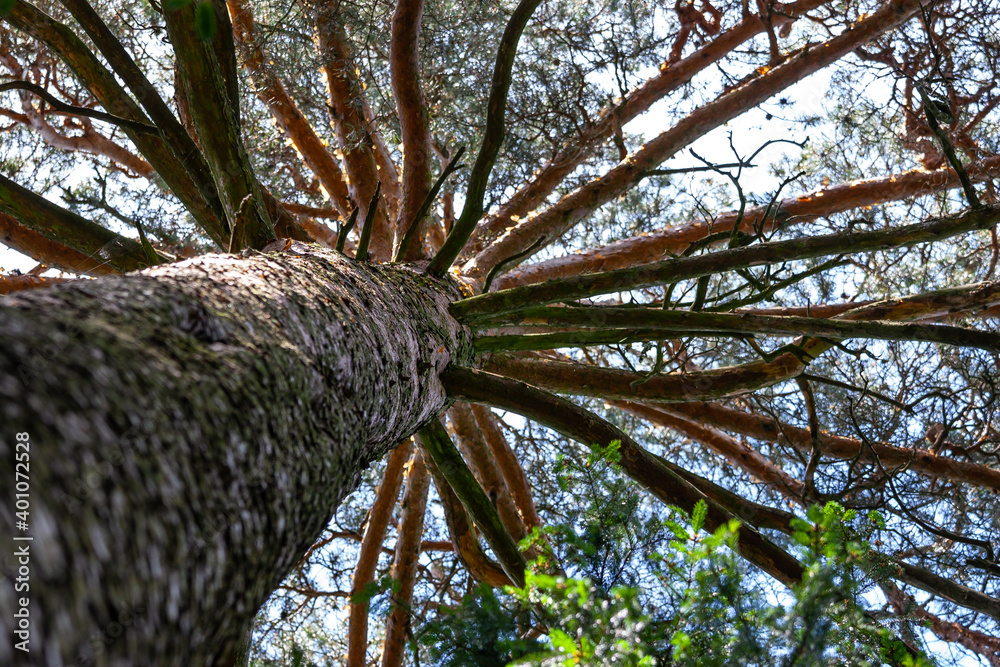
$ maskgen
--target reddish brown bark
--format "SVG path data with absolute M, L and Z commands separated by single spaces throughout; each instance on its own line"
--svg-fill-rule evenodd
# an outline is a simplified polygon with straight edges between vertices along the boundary
M 689 419 L 685 413 L 679 415 L 669 407 L 647 405 L 625 401 L 612 401 L 611 404 L 650 422 L 669 428 L 708 447 L 762 482 L 768 485 L 786 497 L 800 499 L 805 496 L 805 488 L 800 481 L 792 477 L 760 453 L 701 422 Z
M 388 457 L 385 471 L 369 516 L 352 582 L 352 597 L 360 594 L 373 579 L 378 558 L 390 516 L 398 496 L 405 465 L 412 450 L 412 440 L 408 439 L 399 445 Z M 348 667 L 362 667 L 366 665 L 369 601 L 351 602 L 348 631 L 348 648 L 347 663 Z
M 383 177 L 376 166 L 374 132 L 364 112 L 365 104 L 362 83 L 358 75 L 349 39 L 338 16 L 339 3 L 316 3 L 313 7 L 318 50 L 321 58 L 321 67 L 325 77 L 329 96 L 328 108 L 343 152 L 349 192 L 351 197 L 360 210 L 359 220 L 364 220 L 377 185 Z M 385 199 L 379 201 L 374 219 L 369 252 L 376 261 L 384 261 L 391 258 L 393 239 L 393 228 L 388 217 Z
M 587 273 L 592 273 L 659 261 L 669 254 L 681 254 L 692 244 L 711 233 L 729 231 L 736 225 L 738 211 L 730 211 L 710 220 L 700 220 L 625 239 L 605 246 L 521 267 L 495 279 L 495 290 Z M 784 199 L 778 204 L 776 216 L 764 221 L 765 207 L 755 207 L 745 212 L 741 229 L 751 232 L 755 224 L 766 222 L 764 228 L 767 232 L 775 227 L 809 222 L 819 218 L 854 209 L 928 194 L 961 186 L 953 169 L 943 168 L 932 171 L 918 170 L 872 179 L 853 181 L 819 189 L 806 194 Z M 1000 157 L 993 157 L 968 167 L 970 178 L 984 180 L 996 177 L 1000 172 Z
M 496 588 L 513 584 L 500 565 L 486 555 L 479 541 L 477 532 L 464 507 L 448 483 L 435 468 L 429 465 L 445 515 L 445 519 L 458 555 L 469 572 L 476 580 L 484 582 Z
M 697 74 L 723 58 L 736 48 L 764 30 L 765 26 L 757 15 L 746 17 L 727 31 L 681 60 L 662 64 L 659 74 L 646 82 L 617 103 L 604 109 L 594 122 L 585 126 L 580 134 L 564 146 L 494 214 L 483 221 L 466 245 L 465 252 L 470 254 L 482 251 L 490 239 L 503 231 L 540 205 L 550 193 L 600 145 L 609 139 L 617 128 L 645 112 L 657 101 L 687 83 Z M 791 22 L 806 12 L 823 4 L 825 0 L 802 0 L 790 4 L 777 3 L 772 11 L 781 15 L 780 19 L 773 22 L 776 27 Z
M 525 356 L 493 355 L 483 363 L 484 370 L 508 376 L 553 391 L 612 399 L 666 402 L 686 402 L 724 398 L 748 392 L 794 378 L 804 370 L 808 362 L 831 348 L 833 343 L 819 338 L 806 338 L 799 343 L 797 353 L 786 352 L 770 361 L 757 361 L 712 370 L 662 374 L 645 374 L 578 363 L 533 359 Z M 908 321 L 1000 305 L 1000 280 L 919 295 L 886 300 L 845 313 L 842 317 L 847 320 L 877 320 Z
M 930 628 L 938 638 L 944 641 L 956 643 L 984 657 L 992 667 L 1000 667 L 1000 639 L 972 629 L 958 623 L 947 621 L 929 612 L 915 601 L 913 597 L 900 589 L 891 582 L 886 581 L 879 584 L 889 601 L 900 615 L 915 619 Z
M 671 128 L 649 142 L 614 168 L 562 198 L 559 202 L 520 223 L 463 265 L 463 274 L 481 280 L 497 263 L 526 250 L 543 237 L 551 242 L 568 229 L 591 214 L 598 208 L 635 186 L 647 172 L 678 151 L 713 130 L 809 75 L 825 67 L 874 38 L 905 23 L 921 6 L 919 0 L 891 0 L 879 10 L 853 25 L 832 39 L 789 58 L 782 64 L 760 70 L 757 76 L 694 111 Z
M 531 493 L 531 488 L 524 471 L 506 439 L 496 417 L 488 407 L 473 403 L 472 410 L 484 438 L 489 446 L 498 467 L 501 471 L 524 524 L 529 531 L 542 525 Z
M 819 438 L 823 456 L 839 460 L 857 459 L 870 463 L 877 461 L 889 471 L 900 467 L 929 476 L 975 485 L 1000 491 L 1000 471 L 985 465 L 933 454 L 929 450 L 904 448 L 882 443 L 864 443 L 860 440 L 820 431 Z M 812 451 L 812 439 L 808 429 L 779 422 L 768 416 L 749 413 L 715 403 L 695 402 L 673 404 L 666 409 L 680 414 L 693 421 L 763 441 L 788 444 L 803 452 Z
M 421 89 L 419 55 L 419 36 L 424 0 L 398 0 L 391 25 L 390 69 L 403 147 L 402 201 L 400 207 L 397 234 L 401 236 L 415 219 L 418 211 L 430 190 L 431 139 L 427 109 Z M 414 243 L 410 243 L 402 259 L 407 262 L 423 257 L 423 234 L 418 232 Z
M 24 274 L 26 275 L 0 275 L 0 295 L 31 289 L 45 288 L 57 283 L 70 281 L 70 278 L 48 277 L 39 276 Z
M 484 490 L 493 502 L 504 524 L 516 542 L 526 537 L 526 529 L 519 512 L 512 498 L 505 479 L 501 473 L 484 436 L 469 405 L 465 403 L 456 403 L 448 413 L 457 438 L 460 449 Z
M 308 167 L 316 176 L 330 199 L 343 216 L 348 216 L 352 207 L 344 177 L 336 161 L 299 108 L 271 67 L 255 22 L 252 8 L 246 0 L 226 0 L 232 20 L 234 36 L 242 59 L 242 64 L 255 84 L 257 96 L 267 106 L 278 125 L 286 134 Z
M 388 619 L 381 663 L 382 667 L 400 667 L 403 661 L 405 644 L 410 624 L 412 596 L 416 577 L 416 565 L 419 555 L 430 477 L 420 448 L 414 450 L 410 463 L 402 505 L 402 513 L 391 575 L 394 581 L 393 607 Z
M 116 270 L 104 263 L 49 239 L 39 233 L 19 224 L 14 217 L 0 212 L 0 243 L 33 259 L 50 267 L 71 273 L 94 276 L 116 274 Z

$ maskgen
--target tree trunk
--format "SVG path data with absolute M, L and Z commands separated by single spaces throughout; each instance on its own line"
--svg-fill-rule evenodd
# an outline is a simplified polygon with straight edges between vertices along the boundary
M 5 571 L 16 583 L 23 574 L 31 589 L 0 588 L 0 629 L 19 646 L 26 636 L 28 655 L 0 641 L 0 665 L 25 659 L 32 664 L 131 665 L 213 665 L 232 653 L 257 609 L 323 529 L 340 500 L 355 486 L 363 469 L 442 410 L 447 401 L 437 374 L 450 362 L 471 363 L 468 332 L 447 314 L 447 303 L 459 295 L 453 286 L 404 267 L 360 264 L 334 252 L 297 244 L 285 252 L 213 255 L 136 274 L 69 283 L 0 299 L 0 418 L 6 427 L 0 438 L 0 472 L 4 487 L 14 486 L 15 441 L 28 439 L 30 456 L 28 529 L 16 523 L 13 493 L 6 493 L 0 509 Z M 17 636 L 22 597 L 27 599 L 31 634 Z M 11 554 L 24 547 L 30 556 L 19 563 Z

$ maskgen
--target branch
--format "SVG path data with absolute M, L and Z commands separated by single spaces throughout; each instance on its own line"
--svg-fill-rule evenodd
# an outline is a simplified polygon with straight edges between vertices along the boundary
M 492 411 L 485 406 L 474 404 L 471 407 L 477 422 L 498 466 L 502 473 L 524 524 L 528 531 L 541 526 L 541 521 L 531 494 L 531 486 L 520 463 L 511 448 Z
M 217 200 L 211 193 L 212 181 L 203 159 L 188 135 L 168 110 L 165 112 L 184 136 L 177 135 L 166 118 L 152 113 L 153 122 L 168 140 L 164 141 L 157 136 L 125 130 L 131 140 L 198 223 L 219 247 L 224 247 L 227 238 L 225 215 Z M 111 73 L 68 26 L 58 22 L 23 0 L 14 0 L 14 6 L 4 19 L 16 28 L 47 46 L 63 60 L 110 114 L 146 125 L 147 120 L 140 107 L 125 92 L 117 82 L 116 75 Z M 104 56 L 135 94 L 147 107 L 155 108 L 154 102 L 158 100 L 163 109 L 168 109 L 155 90 L 93 10 L 84 0 L 66 0 L 65 4 L 75 12 L 74 16 L 88 32 Z M 145 81 L 145 87 L 136 87 L 136 76 Z M 103 33 L 97 28 L 103 26 Z
M 261 249 L 275 238 L 274 230 L 260 186 L 249 159 L 243 140 L 239 117 L 239 99 L 233 97 L 232 83 L 228 78 L 230 53 L 225 50 L 219 38 L 207 44 L 196 31 L 195 3 L 180 8 L 164 10 L 163 16 L 168 36 L 173 47 L 179 76 L 188 102 L 190 114 L 230 226 L 229 251 L 235 252 L 245 248 Z M 231 30 L 226 16 L 226 27 L 231 40 Z
M 505 114 L 508 90 L 512 81 L 512 70 L 521 34 L 541 0 L 520 0 L 507 24 L 497 53 L 487 110 L 486 126 L 483 141 L 470 175 L 463 210 L 442 247 L 434 257 L 427 269 L 433 275 L 442 276 L 455 261 L 483 215 L 485 195 L 491 173 L 505 136 Z
M 512 379 L 474 370 L 449 366 L 441 376 L 449 396 L 494 406 L 520 414 L 587 446 L 606 446 L 615 441 L 620 443 L 618 463 L 626 473 L 664 502 L 691 511 L 698 500 L 705 500 L 709 508 L 705 526 L 712 531 L 736 518 L 732 514 L 640 446 L 621 430 L 588 411 L 552 394 Z M 742 556 L 782 583 L 791 586 L 801 580 L 804 570 L 798 561 L 769 541 L 748 524 L 739 528 L 737 547 Z
M 433 477 L 444 512 L 445 520 L 455 548 L 455 552 L 471 575 L 476 579 L 496 588 L 513 585 L 501 566 L 487 556 L 480 545 L 477 535 L 470 524 L 468 514 L 449 484 L 434 465 L 432 460 L 427 459 L 428 467 Z
M 0 92 L 11 90 L 22 90 L 30 92 L 45 100 L 57 111 L 68 114 L 88 117 L 105 122 L 140 133 L 158 135 L 159 131 L 155 126 L 133 121 L 100 111 L 84 107 L 70 105 L 59 100 L 39 85 L 26 81 L 12 81 L 0 84 Z
M 699 422 L 673 414 L 669 407 L 656 406 L 624 401 L 610 401 L 612 405 L 648 421 L 673 430 L 682 435 L 706 446 L 725 458 L 730 463 L 740 468 L 784 496 L 800 501 L 805 497 L 805 489 L 802 483 L 791 476 L 764 456 L 747 445 L 739 442 Z
M 411 459 L 402 504 L 402 511 L 395 553 L 390 574 L 394 582 L 392 599 L 393 603 L 387 622 L 381 663 L 382 667 L 401 667 L 410 623 L 412 598 L 416 575 L 415 567 L 419 554 L 429 487 L 429 477 L 421 449 L 415 449 Z
M 709 67 L 764 30 L 764 24 L 757 15 L 751 15 L 744 18 L 738 23 L 680 61 L 661 65 L 659 73 L 634 90 L 623 100 L 611 104 L 602 111 L 594 122 L 586 125 L 533 175 L 532 179 L 518 190 L 494 215 L 490 216 L 477 227 L 465 249 L 465 253 L 477 253 L 484 249 L 491 238 L 500 233 L 543 203 L 548 195 L 614 133 L 616 125 L 624 125 L 646 111 L 657 101 L 688 83 L 695 75 Z M 782 15 L 775 25 L 790 23 L 812 9 L 823 4 L 826 0 L 802 0 L 791 4 L 776 4 L 773 11 Z
M 825 256 L 899 248 L 935 241 L 971 231 L 988 229 L 1000 221 L 1000 206 L 994 205 L 901 227 L 865 232 L 854 231 L 764 243 L 691 257 L 671 259 L 658 263 L 530 285 L 472 297 L 452 304 L 451 313 L 466 323 L 489 317 L 513 312 L 521 308 L 664 284 L 760 265 Z
M 447 411 L 461 450 L 490 499 L 496 508 L 508 531 L 516 542 L 520 542 L 527 534 L 526 528 L 515 505 L 505 480 L 501 475 L 496 463 L 472 412 L 469 405 L 459 402 Z
M 347 216 L 353 207 L 341 169 L 308 120 L 293 99 L 278 76 L 268 64 L 269 60 L 256 24 L 251 5 L 245 0 L 227 0 L 233 23 L 233 33 L 242 57 L 242 65 L 254 82 L 257 96 L 267 107 L 278 125 L 285 133 L 308 167 L 313 172 L 341 216 Z
M 521 222 L 463 266 L 462 274 L 481 280 L 497 262 L 526 249 L 540 237 L 545 236 L 550 242 L 560 237 L 566 230 L 586 218 L 602 205 L 613 200 L 637 184 L 646 172 L 657 167 L 661 162 L 707 133 L 760 104 L 773 95 L 832 63 L 874 38 L 905 23 L 921 6 L 920 0 L 892 0 L 876 12 L 856 23 L 825 43 L 808 48 L 777 66 L 765 68 L 748 82 L 724 94 L 712 102 L 701 106 L 673 127 L 647 143 L 633 155 L 600 177 L 589 182 L 538 214 Z
M 406 225 L 406 235 L 415 234 L 418 239 L 422 238 L 418 214 L 430 192 L 431 138 L 428 113 L 420 83 L 419 40 L 424 0 L 397 0 L 391 23 L 390 50 L 389 59 L 391 79 L 403 147 L 402 200 L 399 211 L 399 221 Z M 396 260 L 413 261 L 421 258 L 423 253 L 422 244 L 413 245 L 406 243 L 401 245 Z M 419 229 L 410 230 L 415 224 Z
M 451 157 L 432 187 L 426 195 L 424 200 L 407 227 L 395 255 L 394 261 L 402 261 L 407 254 L 414 238 L 418 236 L 421 221 L 426 217 L 444 182 L 451 173 L 465 165 L 457 163 L 465 151 L 464 145 Z
M 494 507 L 455 447 L 445 429 L 437 419 L 433 420 L 419 432 L 420 440 L 434 464 L 452 488 L 483 534 L 510 580 L 518 586 L 523 588 L 526 564 L 517 546 Z
M 377 132 L 365 115 L 366 103 L 363 84 L 359 77 L 349 40 L 339 15 L 339 2 L 314 2 L 311 6 L 316 34 L 316 44 L 328 90 L 328 110 L 342 150 L 350 197 L 361 210 L 361 215 L 368 217 L 367 205 L 371 200 L 377 183 L 391 183 L 392 175 L 377 167 L 375 147 L 379 140 Z M 383 198 L 376 209 L 371 240 L 371 252 L 375 261 L 387 261 L 392 257 L 393 231 Z
M 687 373 L 648 374 L 564 362 L 532 360 L 514 356 L 495 355 L 485 361 L 483 368 L 555 391 L 615 399 L 676 402 L 718 399 L 751 391 L 797 377 L 810 361 L 835 345 L 826 339 L 808 338 L 795 345 L 780 348 L 773 359 L 746 363 L 724 368 Z M 841 318 L 849 320 L 877 319 L 890 320 L 911 320 L 931 316 L 950 309 L 955 311 L 989 307 L 1000 302 L 1000 280 L 884 301 L 845 313 Z
M 47 277 L 31 275 L 8 274 L 4 274 L 0 276 L 0 295 L 4 295 L 24 290 L 46 288 L 54 284 L 71 281 L 71 278 Z
M 682 254 L 695 243 L 714 233 L 732 231 L 739 220 L 741 231 L 752 231 L 756 226 L 767 232 L 858 208 L 930 194 L 959 186 L 960 182 L 953 170 L 946 167 L 932 171 L 920 169 L 873 179 L 846 182 L 784 199 L 775 206 L 756 207 L 745 212 L 741 221 L 738 211 L 730 211 L 708 220 L 701 220 L 672 226 L 576 253 L 521 267 L 498 278 L 497 287 L 501 289 L 589 273 L 594 273 L 658 261 L 665 256 Z M 969 166 L 970 178 L 979 181 L 994 178 L 1000 173 L 1000 157 L 991 157 Z
M 617 440 L 621 443 L 619 464 L 628 475 L 648 489 L 663 502 L 690 510 L 698 500 L 705 499 L 710 507 L 705 525 L 710 530 L 734 518 L 732 510 L 724 509 L 724 502 L 737 503 L 750 518 L 767 515 L 767 526 L 791 535 L 790 515 L 751 503 L 697 476 L 667 467 L 667 462 L 643 449 L 626 434 L 601 418 L 557 396 L 518 381 L 484 372 L 451 366 L 441 375 L 450 396 L 491 405 L 520 414 L 588 446 L 610 443 Z M 987 614 L 994 618 L 1000 617 L 1000 600 L 956 583 L 922 568 L 901 562 L 893 562 L 891 576 L 964 607 Z M 790 586 L 801 580 L 802 565 L 745 523 L 739 530 L 737 547 L 742 556 L 779 581 Z
M 819 437 L 824 457 L 834 460 L 845 461 L 859 460 L 871 464 L 878 460 L 887 470 L 901 468 L 935 478 L 941 478 L 1000 491 L 1000 471 L 988 466 L 936 455 L 927 450 L 903 448 L 883 443 L 867 442 L 852 438 L 821 432 Z M 762 441 L 787 444 L 804 453 L 809 453 L 812 448 L 812 439 L 809 430 L 778 421 L 766 416 L 749 413 L 714 403 L 673 403 L 662 408 L 690 420 Z
M 372 581 L 389 519 L 398 496 L 404 468 L 412 450 L 412 439 L 407 439 L 398 445 L 390 454 L 368 518 L 353 577 L 347 639 L 348 644 L 347 667 L 366 667 L 369 599 L 361 594 Z
M 22 224 L 53 242 L 57 243 L 122 273 L 148 267 L 148 261 L 141 245 L 133 240 L 119 235 L 47 200 L 0 175 L 0 210 L 12 216 Z
M 880 340 L 900 340 L 930 342 L 1000 352 L 1000 334 L 953 326 L 926 324 L 894 324 L 870 321 L 851 321 L 805 317 L 699 312 L 653 308 L 622 308 L 598 306 L 583 308 L 548 307 L 529 308 L 479 323 L 484 327 L 509 324 L 583 327 L 574 331 L 540 334 L 487 336 L 474 339 L 476 350 L 483 352 L 507 350 L 541 350 L 567 346 L 611 344 L 664 339 L 664 333 L 688 335 L 700 334 L 711 335 L 726 334 L 795 336 L 804 335 L 833 338 L 839 340 L 857 338 Z
M 50 239 L 28 227 L 21 224 L 14 217 L 0 212 L 0 243 L 35 260 L 52 268 L 71 273 L 92 276 L 118 274 L 119 272 L 99 259 L 91 257 Z

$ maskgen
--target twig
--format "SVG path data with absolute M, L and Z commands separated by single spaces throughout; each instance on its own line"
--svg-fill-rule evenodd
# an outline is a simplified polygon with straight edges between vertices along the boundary
M 381 181 L 379 181 L 369 204 L 355 257 L 359 261 L 367 261 L 369 245 L 381 192 Z
M 419 228 L 419 224 L 428 213 L 444 182 L 451 173 L 465 166 L 457 163 L 465 151 L 465 146 L 459 148 L 455 154 L 449 161 L 428 193 L 403 236 L 394 257 L 394 261 L 399 261 L 403 258 Z
M 161 132 L 155 126 L 122 118 L 114 115 L 89 108 L 71 105 L 60 101 L 39 85 L 26 81 L 18 80 L 0 84 L 0 92 L 12 90 L 21 90 L 32 93 L 46 101 L 57 111 L 68 114 L 88 117 L 105 122 L 140 133 L 157 135 Z

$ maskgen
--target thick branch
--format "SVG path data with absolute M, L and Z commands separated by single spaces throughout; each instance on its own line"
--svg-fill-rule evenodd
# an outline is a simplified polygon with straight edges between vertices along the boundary
M 531 485 L 497 421 L 496 417 L 489 408 L 482 405 L 472 404 L 472 409 L 483 436 L 488 444 L 498 467 L 501 471 L 524 524 L 529 531 L 537 527 L 541 527 L 541 521 L 531 494 Z
M 452 313 L 466 322 L 512 312 L 521 308 L 676 282 L 754 266 L 825 256 L 874 251 L 910 246 L 939 240 L 971 231 L 988 229 L 1000 222 L 1000 206 L 995 205 L 896 228 L 864 232 L 846 232 L 765 243 L 691 257 L 671 259 L 659 263 L 525 286 L 477 296 L 453 304 Z
M 760 224 L 766 233 L 778 227 L 805 223 L 827 216 L 863 207 L 925 195 L 960 186 L 959 180 L 952 169 L 946 167 L 931 171 L 920 169 L 878 178 L 846 182 L 785 199 L 773 207 L 755 207 L 743 212 L 741 229 L 750 233 Z M 740 211 L 730 211 L 709 220 L 703 220 L 672 226 L 573 254 L 521 267 L 498 278 L 495 283 L 497 290 L 577 275 L 600 272 L 657 261 L 666 256 L 683 253 L 691 245 L 712 233 L 731 231 L 740 217 Z M 1000 171 L 1000 157 L 992 157 L 971 165 L 969 169 L 970 177 L 978 181 L 996 177 Z
M 131 239 L 119 235 L 107 229 L 55 204 L 0 175 L 0 210 L 12 216 L 22 224 L 53 242 L 60 244 L 122 273 L 136 270 L 148 266 L 149 261 L 139 243 Z
M 614 199 L 637 184 L 648 171 L 658 166 L 661 162 L 707 133 L 760 104 L 773 95 L 832 63 L 872 39 L 905 23 L 921 6 L 920 0 L 892 0 L 879 10 L 853 25 L 824 44 L 816 45 L 788 58 L 782 64 L 761 70 L 754 78 L 697 109 L 670 129 L 645 144 L 641 149 L 601 177 L 586 184 L 538 214 L 521 222 L 463 266 L 461 273 L 481 280 L 494 265 L 506 258 L 526 250 L 543 237 L 550 243 L 571 227 L 587 217 L 600 206 Z
M 1000 352 L 1000 334 L 952 326 L 929 324 L 892 324 L 883 322 L 858 320 L 851 321 L 805 317 L 759 315 L 748 313 L 734 314 L 655 309 L 600 307 L 582 308 L 543 307 L 529 308 L 482 323 L 485 327 L 494 323 L 584 327 L 568 332 L 539 334 L 488 336 L 477 338 L 475 344 L 478 351 L 550 349 L 567 346 L 621 343 L 663 339 L 665 333 L 685 335 L 704 334 L 718 334 L 798 336 L 805 335 L 841 339 L 861 338 L 877 340 L 901 340 L 931 342 Z
M 823 456 L 835 460 L 860 460 L 869 463 L 879 462 L 886 469 L 902 468 L 932 477 L 980 486 L 1000 492 L 1000 471 L 988 466 L 937 455 L 926 450 L 902 448 L 883 443 L 866 442 L 820 431 L 819 440 Z M 728 431 L 767 442 L 786 443 L 803 452 L 810 452 L 813 446 L 810 430 L 777 421 L 767 416 L 749 413 L 714 403 L 693 402 L 673 404 L 663 409 L 681 414 L 688 419 Z
M 478 536 L 471 523 L 466 510 L 447 481 L 428 457 L 428 466 L 434 479 L 452 541 L 455 546 L 455 551 L 466 568 L 474 578 L 496 588 L 513 584 L 500 565 L 488 557 L 480 545 Z
M 586 125 L 534 174 L 531 180 L 520 188 L 497 212 L 480 223 L 465 249 L 465 253 L 478 253 L 486 247 L 488 241 L 544 202 L 545 198 L 572 172 L 594 152 L 595 148 L 611 137 L 616 128 L 627 123 L 646 111 L 657 101 L 686 84 L 696 75 L 722 59 L 744 43 L 765 30 L 765 25 L 757 15 L 750 15 L 680 61 L 663 63 L 658 74 L 630 93 L 624 100 L 620 100 L 604 109 L 592 123 Z M 771 11 L 781 15 L 772 22 L 775 27 L 789 23 L 810 10 L 822 4 L 826 0 L 802 0 L 789 4 L 776 3 Z
M 149 121 L 138 105 L 125 92 L 117 82 L 116 76 L 120 76 L 146 108 L 161 111 L 150 116 L 166 139 L 126 131 L 130 139 L 211 238 L 222 248 L 228 236 L 224 210 L 212 190 L 212 181 L 203 157 L 135 63 L 85 0 L 66 0 L 66 4 L 100 49 L 101 53 L 114 69 L 115 75 L 108 71 L 83 42 L 69 27 L 58 22 L 23 0 L 15 0 L 15 6 L 5 19 L 17 28 L 52 49 L 87 87 L 110 114 L 145 124 Z
M 318 2 L 312 5 L 317 47 L 329 94 L 328 109 L 344 155 L 344 163 L 351 198 L 359 208 L 362 219 L 368 215 L 368 207 L 379 182 L 391 183 L 390 174 L 380 173 L 376 162 L 374 135 L 375 131 L 364 112 L 367 103 L 364 98 L 363 85 L 358 75 L 348 36 L 339 16 L 339 2 Z M 388 261 L 391 257 L 394 232 L 384 200 L 380 200 L 377 205 L 370 251 L 375 261 Z
M 416 562 L 419 554 L 429 487 L 429 475 L 423 459 L 423 452 L 419 448 L 414 450 L 410 463 L 402 505 L 401 521 L 391 573 L 394 582 L 393 607 L 388 619 L 381 663 L 382 667 L 400 667 L 403 661 L 405 644 L 409 630 L 412 598 L 416 575 Z
M 219 40 L 207 43 L 200 38 L 196 29 L 195 6 L 191 4 L 177 9 L 165 9 L 163 17 L 175 55 L 178 71 L 196 132 L 231 226 L 228 248 L 231 252 L 246 248 L 260 249 L 275 238 L 273 225 L 257 178 L 253 171 L 243 140 L 239 119 L 239 100 L 231 98 L 231 88 L 224 74 L 228 71 L 228 53 L 216 53 Z
M 736 517 L 638 445 L 625 433 L 594 414 L 552 394 L 509 378 L 472 370 L 449 366 L 442 379 L 450 396 L 470 401 L 492 405 L 521 414 L 588 446 L 606 446 L 615 441 L 620 443 L 618 463 L 626 473 L 666 503 L 676 505 L 690 511 L 699 500 L 705 500 L 709 507 L 706 525 L 711 531 Z M 744 557 L 781 582 L 790 585 L 800 581 L 803 573 L 801 564 L 747 524 L 739 528 L 738 549 Z
M 55 284 L 72 280 L 68 278 L 50 277 L 30 275 L 20 275 L 0 274 L 0 295 L 3 295 L 25 290 L 45 288 Z
M 398 445 L 388 457 L 385 470 L 370 511 L 352 581 L 351 598 L 347 638 L 348 644 L 347 667 L 364 667 L 367 663 L 367 644 L 369 599 L 362 594 L 373 579 L 389 520 L 399 494 L 404 468 L 412 450 L 412 439 L 408 438 Z
M 488 496 L 494 504 L 509 533 L 519 543 L 526 535 L 526 528 L 514 503 L 506 482 L 500 472 L 469 405 L 464 403 L 457 403 L 449 410 L 449 417 L 455 432 L 460 449 L 467 459 Z
M 390 59 L 390 72 L 403 146 L 402 200 L 399 211 L 399 231 L 404 234 L 416 220 L 417 214 L 430 190 L 432 151 L 428 112 L 421 89 L 419 55 L 419 38 L 424 0 L 398 0 L 391 24 Z M 423 234 L 417 229 L 416 234 L 417 243 L 410 243 L 401 259 L 407 262 L 423 257 Z
M 93 258 L 50 239 L 26 226 L 19 223 L 16 218 L 0 212 L 0 243 L 35 260 L 52 268 L 76 274 L 92 276 L 116 274 L 120 273 L 98 258 Z
M 468 240 L 483 214 L 485 195 L 491 173 L 505 136 L 505 114 L 508 90 L 512 81 L 513 66 L 521 34 L 541 0 L 521 0 L 509 20 L 498 48 L 488 103 L 486 124 L 483 141 L 470 175 L 463 210 L 442 247 L 435 256 L 427 270 L 434 275 L 443 275 L 456 259 Z
M 486 539 L 507 575 L 518 586 L 523 588 L 526 564 L 517 546 L 490 500 L 462 458 L 441 422 L 434 418 L 419 433 L 420 440 L 435 466 L 447 481 Z
M 227 0 L 233 23 L 234 35 L 241 52 L 242 64 L 255 84 L 257 95 L 268 108 L 276 122 L 286 134 L 308 167 L 316 176 L 327 195 L 333 203 L 341 217 L 347 217 L 353 207 L 348 194 L 347 186 L 338 164 L 290 95 L 281 80 L 268 64 L 269 60 L 255 22 L 252 8 L 247 0 Z
M 757 451 L 702 423 L 672 414 L 669 408 L 624 401 L 611 401 L 612 405 L 658 425 L 671 429 L 708 447 L 768 486 L 784 496 L 800 500 L 805 497 L 805 490 L 802 483 L 788 474 Z
M 685 373 L 647 374 L 566 362 L 533 360 L 515 356 L 496 355 L 484 362 L 483 369 L 510 376 L 549 390 L 604 398 L 647 401 L 685 402 L 701 400 L 712 400 L 744 393 L 790 379 L 801 373 L 807 363 L 832 347 L 834 343 L 818 338 L 807 338 L 796 345 L 793 351 L 783 352 L 771 361 L 758 361 L 717 369 Z M 841 318 L 849 320 L 878 319 L 903 321 L 923 318 L 946 312 L 990 307 L 1000 302 L 1000 280 L 883 301 L 845 313 Z

